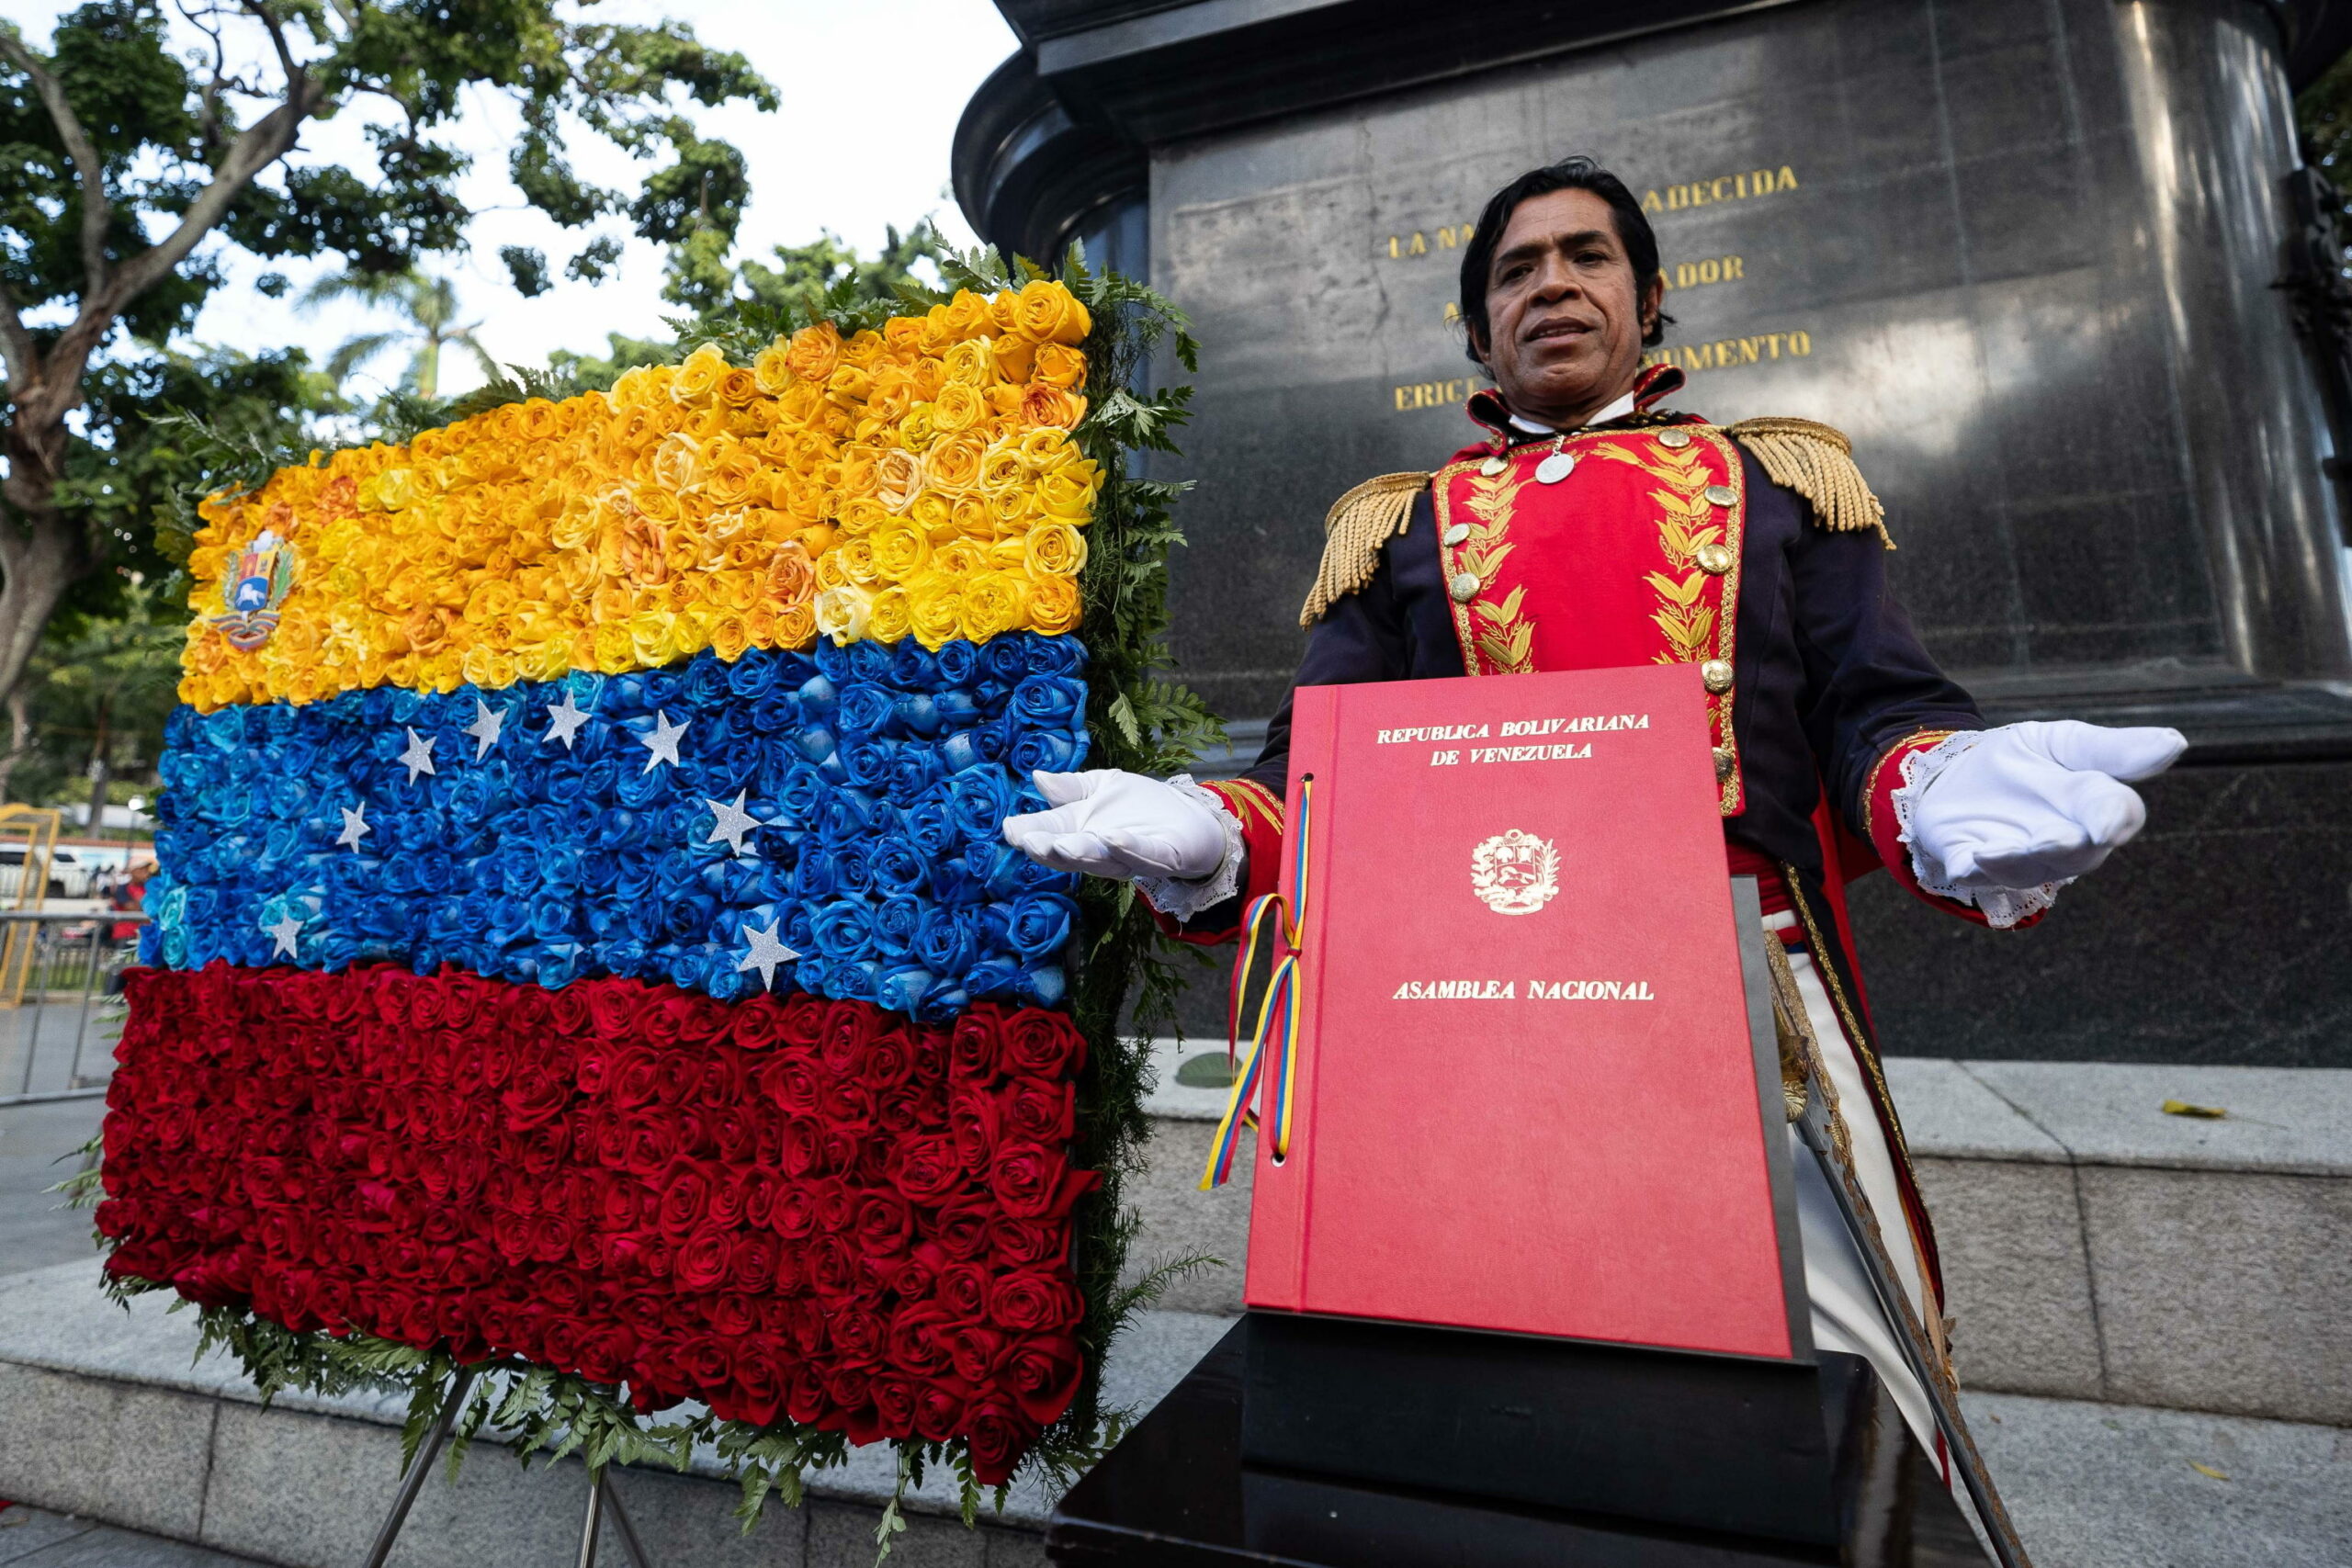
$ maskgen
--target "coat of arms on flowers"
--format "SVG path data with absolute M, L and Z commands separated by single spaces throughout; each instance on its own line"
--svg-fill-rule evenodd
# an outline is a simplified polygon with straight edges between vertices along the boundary
M 1474 893 L 1494 911 L 1507 915 L 1536 913 L 1558 893 L 1559 857 L 1552 842 L 1516 829 L 1483 840 L 1473 852 L 1471 882 Z
M 293 545 L 266 528 L 233 558 L 223 577 L 221 595 L 226 613 L 210 618 L 233 648 L 248 652 L 265 644 L 279 624 L 277 609 L 292 588 L 299 566 Z

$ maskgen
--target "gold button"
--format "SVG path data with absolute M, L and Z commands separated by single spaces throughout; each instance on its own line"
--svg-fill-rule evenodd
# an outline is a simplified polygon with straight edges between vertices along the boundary
M 1721 694 L 1730 690 L 1734 683 L 1735 671 L 1730 661 L 1720 660 L 1708 660 L 1699 665 L 1704 688 L 1711 694 Z
M 1714 747 L 1712 752 L 1715 774 L 1719 781 L 1728 779 L 1733 771 L 1736 758 L 1733 750 L 1727 747 Z
M 1464 604 L 1476 595 L 1481 586 L 1481 581 L 1477 574 L 1466 571 L 1453 575 L 1449 581 L 1449 591 L 1453 600 Z
M 1456 523 L 1446 529 L 1443 537 L 1443 543 L 1449 547 L 1458 546 L 1468 537 L 1470 530 L 1466 524 Z
M 1678 430 L 1669 429 L 1661 433 L 1658 437 L 1660 444 L 1672 449 L 1680 449 L 1690 446 L 1691 438 L 1687 433 Z
M 1502 474 L 1509 466 L 1507 459 L 1499 455 L 1489 457 L 1481 466 L 1481 473 L 1487 477 L 1494 477 Z
M 1716 506 L 1729 506 L 1735 503 L 1738 499 L 1736 491 L 1726 485 L 1709 485 L 1703 493 L 1706 501 Z
M 1701 546 L 1695 553 L 1696 563 L 1708 574 L 1719 576 L 1727 573 L 1735 563 L 1734 552 L 1726 546 L 1717 542 Z

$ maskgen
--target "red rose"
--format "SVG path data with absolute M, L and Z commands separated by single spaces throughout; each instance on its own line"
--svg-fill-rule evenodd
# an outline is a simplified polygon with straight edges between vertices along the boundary
M 1006 1213 L 1024 1219 L 1066 1214 L 1078 1196 L 1094 1184 L 1094 1173 L 1071 1170 L 1065 1154 L 1035 1144 L 1008 1144 L 999 1148 L 989 1172 L 989 1189 Z
M 775 1279 L 779 1248 L 772 1235 L 754 1233 L 735 1235 L 732 1239 L 727 1284 L 730 1290 L 748 1292 L 772 1290 Z
M 971 1009 L 957 1019 L 950 1037 L 949 1057 L 956 1077 L 983 1085 L 996 1076 L 998 1057 L 998 1030 L 994 1010 L 983 1006 Z
M 944 1441 L 961 1433 L 970 1391 L 959 1379 L 930 1379 L 919 1387 L 916 1418 L 916 1434 L 926 1441 Z
M 977 1089 L 966 1089 L 957 1092 L 950 1100 L 948 1111 L 950 1126 L 957 1151 L 966 1166 L 976 1174 L 989 1170 L 999 1139 L 1001 1117 L 996 1097 Z
M 817 1228 L 814 1197 L 805 1186 L 794 1186 L 778 1193 L 774 1206 L 772 1223 L 778 1235 L 788 1241 L 798 1241 L 812 1235 Z
M 873 1034 L 854 1067 L 858 1079 L 877 1096 L 909 1083 L 915 1070 L 911 1024 L 901 1021 Z
M 682 1162 L 671 1168 L 662 1177 L 658 1201 L 658 1226 L 664 1237 L 674 1243 L 699 1229 L 710 1216 L 711 1181 L 699 1167 Z
M 978 1322 L 986 1315 L 989 1294 L 988 1275 L 981 1268 L 969 1263 L 954 1263 L 938 1270 L 934 1290 L 936 1299 L 952 1317 L 960 1322 Z
M 1075 1089 L 1069 1082 L 1023 1077 L 1011 1080 L 1001 1099 L 1003 1130 L 1008 1137 L 1040 1143 L 1063 1143 L 1073 1137 L 1075 1129 Z
M 733 1410 L 721 1409 L 720 1396 L 713 1396 L 710 1407 L 723 1417 L 765 1426 L 774 1422 L 785 1402 L 788 1384 L 787 1372 L 788 1358 L 783 1346 L 766 1336 L 746 1335 L 732 1339 L 735 1386 L 725 1398 Z
M 1074 1327 L 1082 1314 L 1082 1304 L 1075 1288 L 1062 1279 L 1039 1270 L 1023 1269 L 998 1276 L 990 1284 L 988 1294 L 988 1318 L 993 1325 L 1016 1334 L 1027 1334 Z
M 1016 1345 L 1006 1361 L 1003 1375 L 1023 1416 L 1042 1427 L 1055 1421 L 1067 1410 L 1078 1389 L 1083 1364 L 1076 1341 L 1063 1335 L 1046 1338 L 1029 1338 Z
M 818 1046 L 820 1060 L 827 1074 L 836 1078 L 847 1078 L 855 1072 L 870 1049 L 878 1031 L 880 1015 L 866 1004 L 846 1000 L 835 1001 L 830 1009 Z
M 1009 1483 L 1013 1469 L 1035 1433 L 1016 1410 L 994 1399 L 974 1404 L 967 1412 L 966 1427 L 975 1477 L 981 1485 L 998 1485 Z
M 833 1004 L 826 998 L 810 992 L 794 992 L 782 1003 L 781 1037 L 788 1045 L 812 1048 L 822 1038 Z
M 1023 1075 L 1051 1078 L 1075 1073 L 1084 1063 L 1085 1043 L 1067 1015 L 1039 1009 L 1022 1009 L 1004 1017 L 1000 1031 L 999 1063 L 1002 1071 L 1010 1075 Z
M 965 1185 L 966 1165 L 953 1139 L 933 1135 L 904 1138 L 891 1151 L 888 1168 L 891 1181 L 910 1202 L 929 1206 L 940 1204 Z
M 766 1062 L 757 1073 L 762 1092 L 786 1113 L 794 1118 L 814 1118 L 821 1099 L 823 1082 L 814 1060 L 807 1055 L 793 1051 Z
M 932 1232 L 940 1247 L 951 1258 L 969 1262 L 981 1257 L 989 1249 L 988 1226 L 996 1211 L 992 1205 L 977 1201 L 968 1201 L 942 1207 Z
M 727 1280 L 729 1272 L 731 1242 L 725 1233 L 714 1230 L 702 1230 L 677 1244 L 673 1267 L 675 1278 L 681 1289 L 702 1291 L 715 1290 Z
M 902 1371 L 917 1378 L 928 1377 L 945 1369 L 950 1364 L 943 1336 L 953 1325 L 948 1314 L 935 1303 L 920 1302 L 902 1305 L 892 1314 L 888 1329 L 887 1354 L 889 1362 Z
M 761 995 L 737 1005 L 733 1011 L 730 1032 L 735 1045 L 746 1050 L 765 1050 L 783 1038 L 785 1017 L 783 1010 L 773 997 Z
M 990 1260 L 1000 1266 L 1014 1266 L 1057 1263 L 1065 1259 L 1070 1242 L 1070 1228 L 1067 1221 L 1040 1221 L 999 1214 L 989 1223 L 988 1233 Z
M 906 1201 L 892 1194 L 873 1191 L 860 1200 L 854 1223 L 855 1239 L 863 1255 L 869 1259 L 894 1259 L 905 1253 L 913 1231 L 914 1214 Z
M 914 1437 L 917 1424 L 918 1396 L 916 1388 L 909 1380 L 893 1373 L 885 1372 L 875 1377 L 870 1385 L 870 1393 L 883 1436 L 895 1440 Z

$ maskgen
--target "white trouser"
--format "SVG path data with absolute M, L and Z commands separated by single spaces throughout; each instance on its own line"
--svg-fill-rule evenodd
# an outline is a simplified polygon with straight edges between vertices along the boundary
M 1860 1355 L 1870 1362 L 1924 1450 L 1940 1462 L 1943 1457 L 1933 1410 L 1871 1284 L 1860 1247 L 1848 1227 L 1829 1183 L 1837 1178 L 1826 1170 L 1792 1126 L 1789 1131 L 1814 1339 L 1818 1349 Z M 1930 1311 L 1921 1274 L 1920 1250 L 1910 1231 L 1894 1162 L 1865 1074 L 1810 953 L 1790 952 L 1789 961 L 1849 1136 L 1853 1163 L 1899 1281 L 1921 1324 L 1928 1322 Z M 1766 917 L 1768 932 L 1796 924 L 1792 912 Z

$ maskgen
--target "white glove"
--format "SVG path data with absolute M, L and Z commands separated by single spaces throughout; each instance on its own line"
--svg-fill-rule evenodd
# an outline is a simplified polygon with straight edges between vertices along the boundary
M 2148 778 L 2167 769 L 2186 750 L 2186 738 L 2171 728 L 2105 728 L 2075 721 L 2018 723 L 1944 742 L 1955 750 L 1910 791 L 1906 820 L 1916 872 L 1923 884 L 1966 890 L 2030 889 L 2073 879 L 2094 869 L 2143 827 L 2146 810 L 2139 795 L 2123 782 Z
M 1216 873 L 1228 853 L 1228 837 L 1217 812 L 1182 787 L 1117 769 L 1059 774 L 1040 770 L 1032 776 L 1053 809 L 1008 817 L 1001 825 L 1004 841 L 1050 868 L 1117 879 L 1199 880 Z

